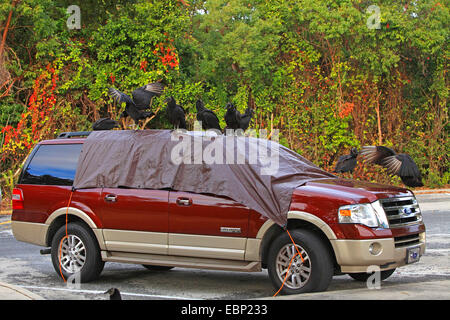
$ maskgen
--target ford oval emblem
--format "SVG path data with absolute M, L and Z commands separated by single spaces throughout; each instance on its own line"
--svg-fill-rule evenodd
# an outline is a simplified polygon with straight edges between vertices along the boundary
M 404 207 L 403 212 L 405 215 L 410 215 L 412 212 L 411 208 L 405 208 Z

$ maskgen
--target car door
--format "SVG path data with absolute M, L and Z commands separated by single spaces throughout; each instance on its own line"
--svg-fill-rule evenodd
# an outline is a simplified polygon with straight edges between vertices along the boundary
M 236 260 L 244 260 L 247 236 L 248 232 L 249 209 L 246 207 L 228 198 L 194 193 L 170 191 L 169 196 L 169 254 L 173 255 Z
M 167 254 L 168 250 L 168 191 L 162 190 L 132 189 L 120 188 L 103 188 L 101 198 L 103 202 L 102 211 L 103 232 L 107 250 L 114 251 L 159 254 Z

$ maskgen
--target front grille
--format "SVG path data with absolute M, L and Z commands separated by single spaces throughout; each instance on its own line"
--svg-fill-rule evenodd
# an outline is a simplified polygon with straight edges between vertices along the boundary
M 420 238 L 419 234 L 412 234 L 414 235 L 410 235 L 397 237 L 394 238 L 395 242 L 395 246 L 396 248 L 408 246 L 418 244 L 420 243 Z
M 382 206 L 385 212 L 391 228 L 401 227 L 407 225 L 415 224 L 423 220 L 422 218 L 419 206 L 415 198 L 413 197 L 404 197 L 400 198 L 389 198 L 380 200 Z

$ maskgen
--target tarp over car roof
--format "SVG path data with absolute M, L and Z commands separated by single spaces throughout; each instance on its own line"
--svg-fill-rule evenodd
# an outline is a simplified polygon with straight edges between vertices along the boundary
M 308 181 L 335 176 L 319 168 L 295 152 L 273 141 L 250 137 L 209 134 L 205 132 L 196 132 L 161 130 L 117 130 L 115 131 L 95 131 L 90 134 L 84 143 L 79 159 L 74 184 L 75 189 L 108 187 L 115 188 L 119 187 L 153 189 L 170 189 L 179 191 L 209 194 L 228 197 L 268 217 L 281 226 L 285 226 L 292 194 L 295 188 L 302 185 Z

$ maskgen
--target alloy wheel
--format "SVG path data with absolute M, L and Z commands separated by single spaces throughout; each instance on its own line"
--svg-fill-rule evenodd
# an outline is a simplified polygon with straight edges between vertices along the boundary
M 83 267 L 86 261 L 86 248 L 83 242 L 78 236 L 74 235 L 70 235 L 60 240 L 62 241 L 60 254 L 60 258 L 61 266 L 66 272 L 71 273 L 76 273 L 80 271 Z
M 298 289 L 303 287 L 307 283 L 310 278 L 311 274 L 311 261 L 306 251 L 301 247 L 297 245 L 297 249 L 295 247 L 293 244 L 287 244 L 280 249 L 276 258 L 276 271 L 279 278 L 281 282 L 285 282 L 285 286 L 292 289 Z M 301 257 L 300 257 L 296 249 L 301 253 Z

